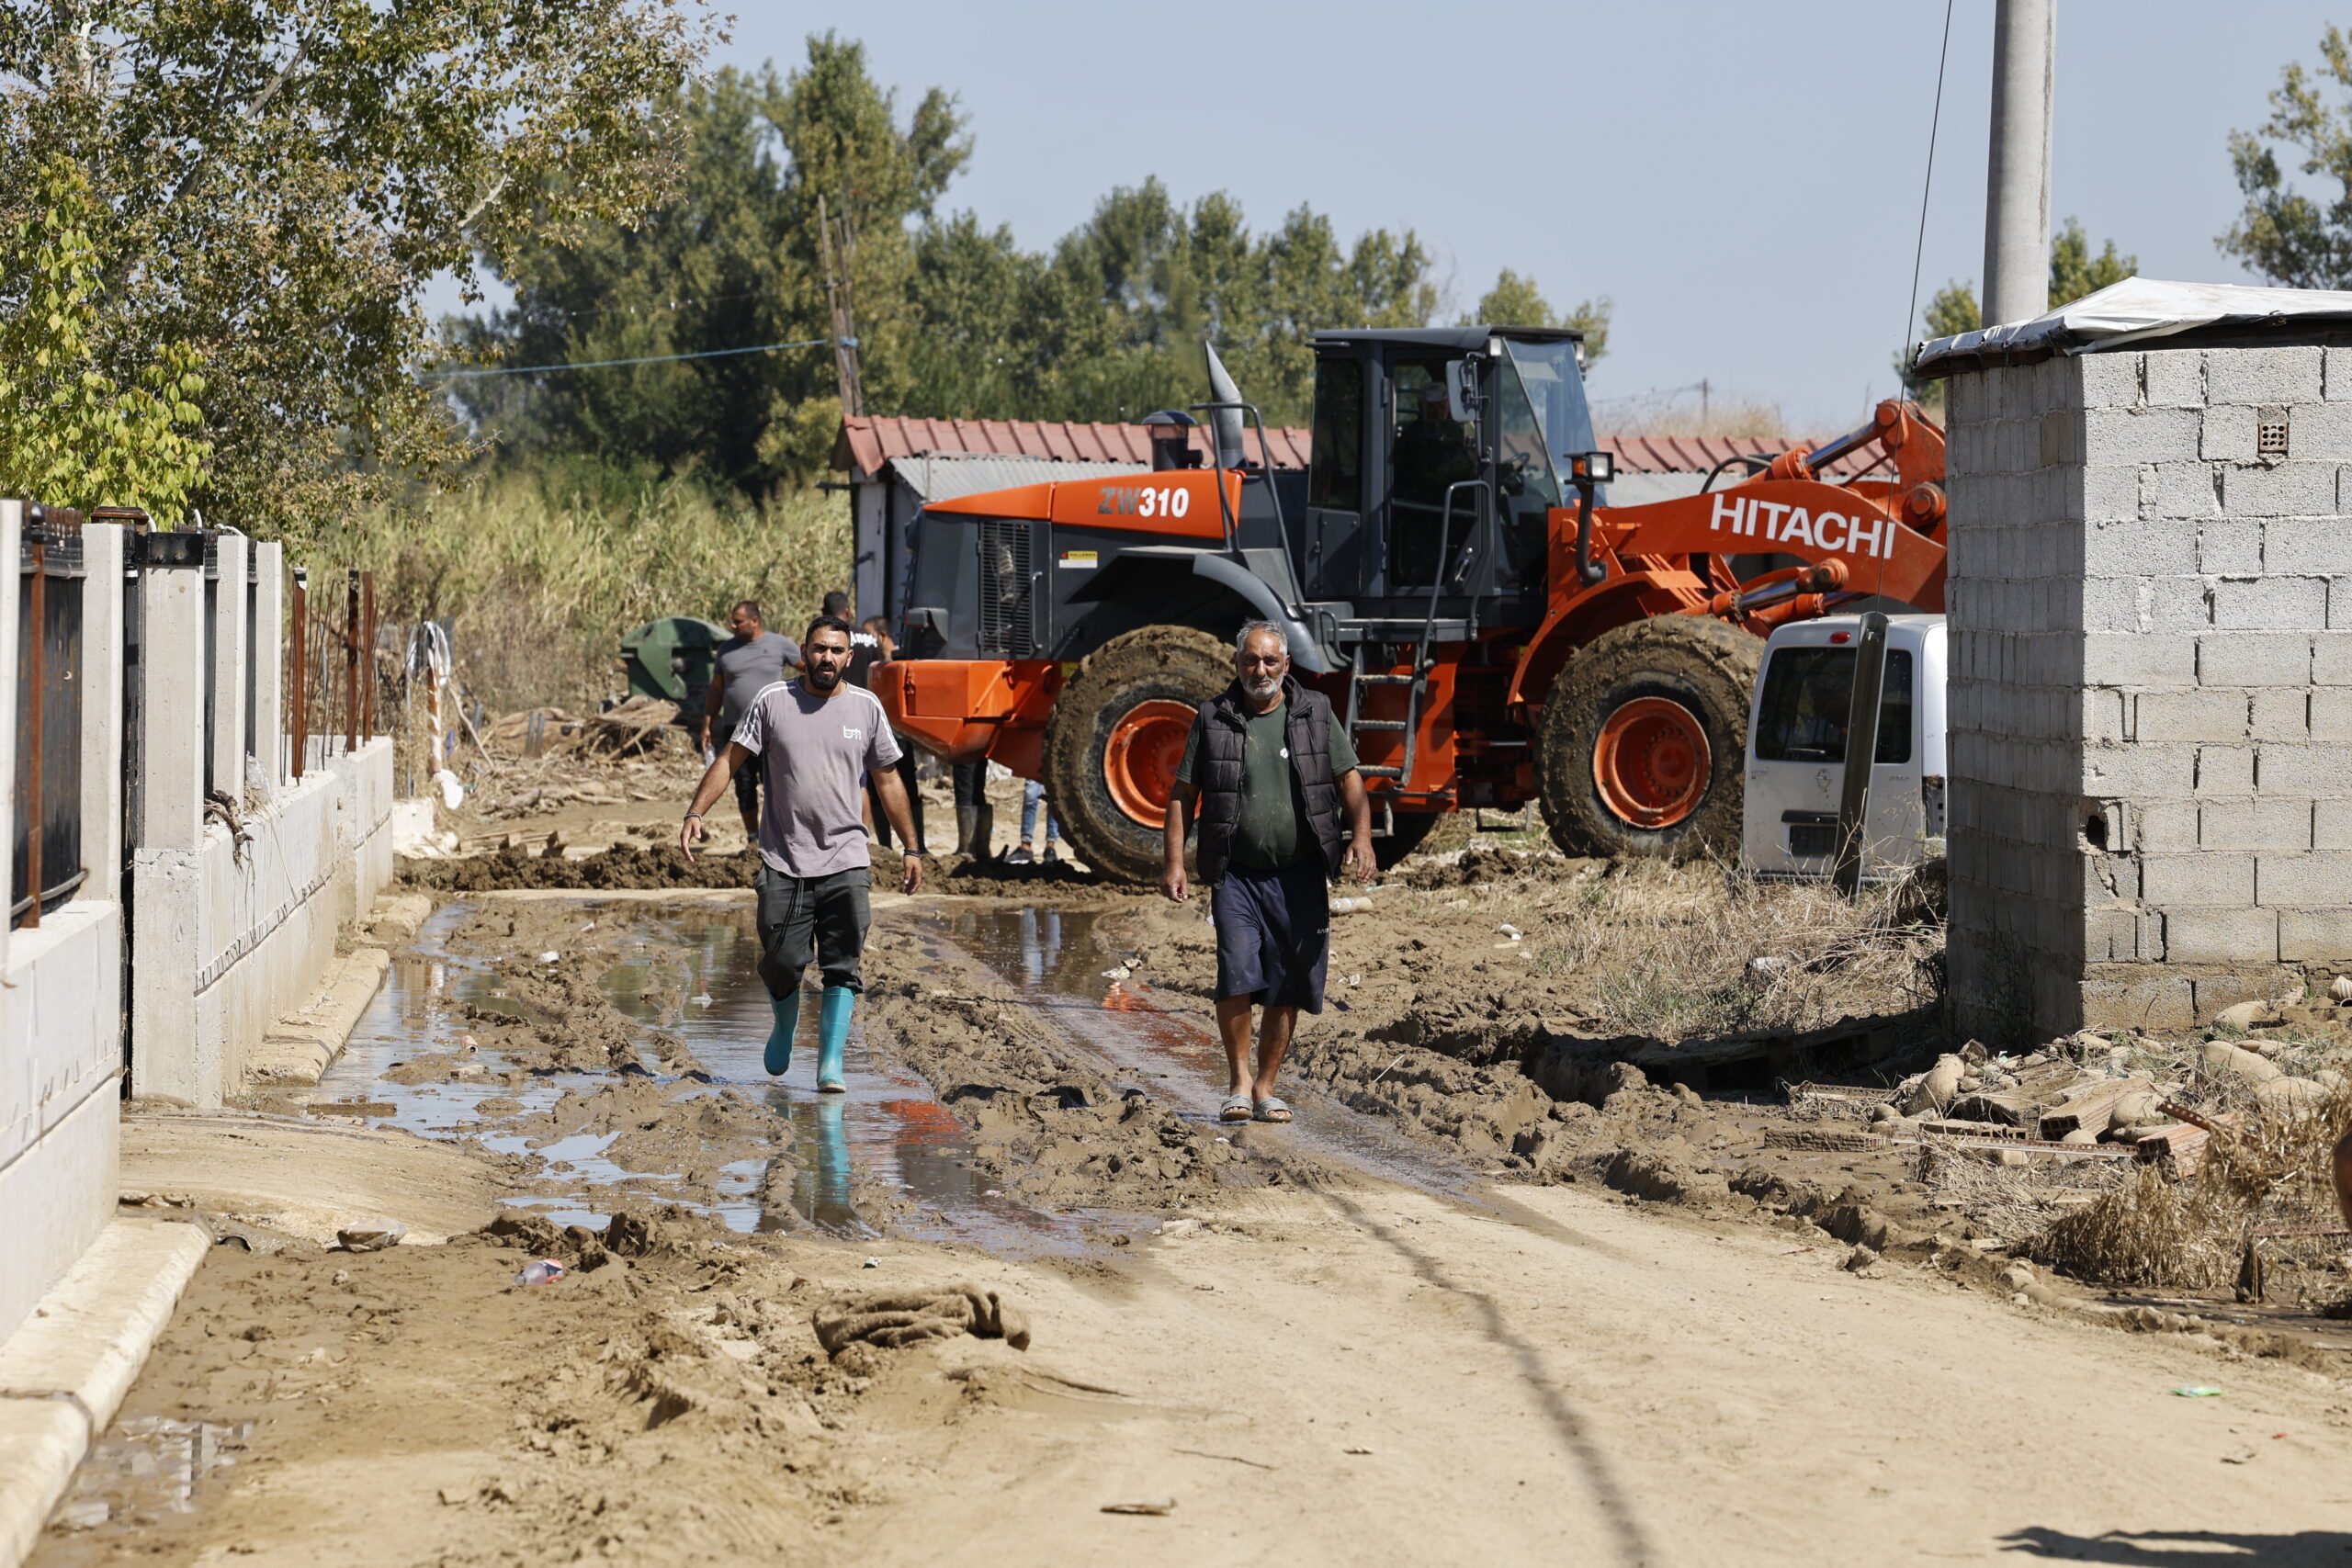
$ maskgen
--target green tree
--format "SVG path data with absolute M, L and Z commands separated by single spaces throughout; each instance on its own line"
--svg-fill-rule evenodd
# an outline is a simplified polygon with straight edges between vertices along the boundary
M 2120 255 L 2113 239 L 2107 240 L 2099 254 L 2092 256 L 2087 237 L 2078 219 L 2070 218 L 2052 243 L 2047 310 L 2063 306 L 2137 275 L 2137 255 Z
M 2320 42 L 2323 64 L 2316 76 L 2298 62 L 2283 68 L 2281 85 L 2268 96 L 2272 113 L 2260 132 L 2232 131 L 2228 142 L 2232 166 L 2246 203 L 2238 219 L 2216 242 L 2218 248 L 2271 283 L 2301 288 L 2341 288 L 2352 282 L 2352 39 L 2332 24 Z M 2289 186 L 2281 169 L 2281 154 L 2298 162 L 2301 174 L 2334 184 L 2318 200 Z M 2331 84 L 2339 101 L 2331 103 L 2324 90 Z
M 905 403 L 921 352 L 912 298 L 919 262 L 913 231 L 969 153 L 961 118 L 944 90 L 927 92 L 902 128 L 893 96 L 872 81 L 861 45 L 827 34 L 809 38 L 806 63 L 787 77 L 725 70 L 678 93 L 666 108 L 684 130 L 684 167 L 674 196 L 636 225 L 606 224 L 512 248 L 492 264 L 516 296 L 513 309 L 451 328 L 471 353 L 517 365 L 566 364 L 694 354 L 831 338 L 818 238 L 820 197 L 829 220 L 846 220 L 854 242 L 844 252 L 869 404 L 882 410 Z M 737 487 L 758 491 L 821 467 L 839 415 L 833 357 L 825 342 L 803 349 L 548 375 L 458 379 L 455 395 L 488 428 L 519 446 L 595 451 L 673 471 L 695 466 Z
M 119 384 L 136 383 L 157 342 L 189 344 L 204 360 L 213 461 L 189 496 L 212 520 L 295 534 L 415 472 L 439 470 L 468 449 L 442 399 L 416 384 L 411 367 L 434 347 L 419 299 L 434 276 L 532 243 L 629 220 L 662 191 L 672 169 L 673 118 L 662 104 L 699 51 L 706 31 L 673 0 L 421 0 L 391 6 L 363 0 L 0 0 L 0 221 L 24 218 L 40 169 L 59 156 L 79 168 L 97 200 L 88 239 L 107 263 L 93 299 L 92 361 Z M 40 284 L 15 270 L 0 279 L 0 303 L 14 309 Z
M 1613 303 L 1607 296 L 1581 300 L 1573 310 L 1555 315 L 1532 280 L 1505 267 L 1499 273 L 1495 286 L 1481 297 L 1474 312 L 1461 317 L 1461 325 L 1488 324 L 1564 328 L 1584 333 L 1583 360 L 1589 367 L 1605 356 Z
M 202 420 L 195 400 L 206 389 L 194 348 L 184 343 L 162 344 L 128 385 L 96 359 L 101 262 L 89 234 L 98 209 L 85 178 L 62 157 L 52 157 L 40 169 L 29 209 L 0 238 L 0 275 L 18 283 L 25 292 L 0 317 L 0 494 L 85 510 L 106 504 L 141 506 L 163 527 L 176 527 L 205 473 L 211 446 L 194 434 Z

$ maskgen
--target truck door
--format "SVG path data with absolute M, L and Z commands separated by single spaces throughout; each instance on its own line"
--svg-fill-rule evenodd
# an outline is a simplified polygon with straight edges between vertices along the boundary
M 1766 876 L 1817 877 L 1829 875 L 1837 851 L 1837 824 L 1846 766 L 1846 730 L 1856 658 L 1851 620 L 1841 618 L 1784 628 L 1774 635 L 1760 678 L 1751 721 L 1744 807 L 1744 852 L 1750 868 Z M 1890 631 L 1869 804 L 1863 828 L 1866 875 L 1917 863 L 1923 832 L 1922 778 L 1927 750 L 1920 725 L 1921 637 L 1917 626 L 1899 624 Z
M 1051 563 L 1050 523 L 1041 521 L 982 518 L 977 528 L 978 560 L 978 655 L 1016 659 L 1046 657 L 1052 642 L 1051 604 L 1045 575 Z
M 1433 586 L 1443 573 L 1449 581 L 1464 558 L 1465 546 L 1484 541 L 1488 494 L 1476 424 L 1450 389 L 1450 364 L 1464 357 L 1431 349 L 1397 350 L 1388 363 L 1385 443 L 1387 452 L 1384 575 L 1388 594 Z
M 1364 458 L 1370 366 L 1361 350 L 1321 353 L 1317 361 L 1308 496 L 1306 517 L 1306 594 L 1313 599 L 1351 600 L 1367 586 L 1364 502 L 1367 477 Z

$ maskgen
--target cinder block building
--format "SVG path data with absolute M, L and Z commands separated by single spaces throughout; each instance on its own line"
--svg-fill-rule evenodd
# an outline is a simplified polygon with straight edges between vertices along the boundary
M 1949 378 L 1951 984 L 1962 1026 L 1992 1038 L 2101 1026 L 2187 1027 L 2234 1002 L 2299 989 L 2306 967 L 2352 963 L 2352 294 L 2170 284 L 2134 279 L 2033 321 L 1924 344 L 1922 370 Z

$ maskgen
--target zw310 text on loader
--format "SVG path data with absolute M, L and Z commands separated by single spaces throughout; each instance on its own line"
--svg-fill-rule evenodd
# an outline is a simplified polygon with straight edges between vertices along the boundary
M 1600 504 L 1611 465 L 1592 436 L 1575 332 L 1474 327 L 1317 333 L 1309 469 L 1275 472 L 1264 432 L 1212 354 L 1211 461 L 1199 467 L 1186 414 L 1157 413 L 1152 471 L 1019 487 L 927 505 L 914 525 L 900 659 L 876 669 L 873 686 L 902 732 L 951 761 L 989 759 L 1046 784 L 1073 850 L 1100 871 L 1129 880 L 1156 877 L 1174 773 L 1196 708 L 1231 681 L 1231 637 L 1250 618 L 1285 627 L 1297 677 L 1329 694 L 1352 737 L 1374 802 L 1383 864 L 1409 852 L 1444 810 L 1540 803 L 1554 840 L 1567 853 L 1669 856 L 1735 852 L 1741 837 L 1743 760 L 1760 653 L 1770 629 L 1874 596 L 1939 613 L 1946 557 L 1943 435 L 1909 402 L 1882 402 L 1869 424 L 1815 449 L 1749 460 L 1698 494 L 1632 507 Z

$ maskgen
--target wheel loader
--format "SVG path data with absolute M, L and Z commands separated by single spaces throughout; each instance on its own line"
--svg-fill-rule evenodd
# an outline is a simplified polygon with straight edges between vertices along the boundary
M 1567 853 L 1674 857 L 1738 852 L 1743 754 L 1762 639 L 1776 626 L 1875 600 L 1940 612 L 1945 571 L 1943 435 L 1913 403 L 1886 401 L 1862 427 L 1819 446 L 1720 468 L 1699 494 L 1638 506 L 1607 505 L 1611 460 L 1594 440 L 1575 331 L 1477 326 L 1317 333 L 1308 469 L 1276 471 L 1261 420 L 1210 351 L 1210 400 L 1154 416 L 1150 470 L 1029 485 L 928 504 L 914 523 L 898 659 L 875 669 L 872 684 L 900 732 L 952 762 L 990 759 L 1045 784 L 1073 851 L 1100 872 L 1125 880 L 1156 878 L 1174 774 L 1196 709 L 1231 682 L 1234 633 L 1253 619 L 1284 630 L 1297 677 L 1326 694 L 1350 730 L 1375 807 L 1375 848 L 1384 864 L 1410 852 L 1444 811 L 1540 803 L 1553 840 Z M 1194 412 L 1207 415 L 1209 441 L 1193 445 Z

